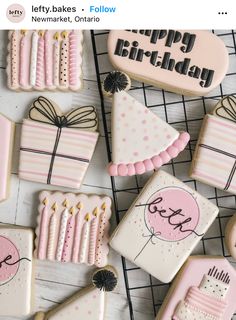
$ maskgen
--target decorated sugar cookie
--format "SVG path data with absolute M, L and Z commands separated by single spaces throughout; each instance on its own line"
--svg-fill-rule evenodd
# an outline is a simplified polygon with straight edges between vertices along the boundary
M 1 138 L 0 149 L 0 202 L 4 200 L 8 197 L 9 191 L 9 183 L 11 170 L 12 152 L 13 147 L 14 131 L 14 124 L 8 119 L 2 115 L 0 113 L 0 134 Z
M 112 235 L 110 242 L 111 247 L 123 256 L 161 281 L 166 283 L 171 281 L 212 223 L 216 217 L 219 211 L 217 207 L 185 184 L 162 170 L 159 170 L 154 173 L 128 211 Z
M 229 61 L 227 50 L 222 40 L 211 32 L 200 30 L 111 30 L 108 37 L 108 53 L 111 62 L 115 68 L 128 74 L 131 78 L 148 83 L 169 91 L 186 95 L 199 96 L 205 95 L 219 85 L 227 72 Z
M 191 256 L 181 270 L 179 274 L 169 290 L 168 294 L 157 316 L 156 320 L 213 320 L 231 320 L 236 309 L 236 302 L 235 298 L 236 292 L 236 271 L 225 258 L 212 256 Z
M 40 206 L 39 204 L 38 226 L 36 230 L 36 243 L 35 257 L 41 260 L 48 260 L 62 262 L 84 263 L 88 265 L 95 265 L 100 268 L 107 264 L 107 258 L 109 250 L 108 243 L 110 225 L 109 220 L 111 216 L 111 199 L 106 196 L 67 193 L 42 191 L 39 196 Z
M 225 239 L 226 245 L 231 256 L 236 260 L 236 215 L 234 214 L 229 220 L 226 226 L 225 233 Z
M 115 272 L 112 267 L 106 267 L 95 272 L 92 279 L 92 284 L 91 286 L 81 290 L 63 303 L 59 306 L 46 313 L 43 312 L 39 312 L 35 315 L 34 320 L 73 320 L 77 319 L 90 320 L 105 320 L 105 304 L 106 292 L 110 292 L 114 290 L 117 284 L 117 277 Z
M 78 91 L 82 86 L 82 50 L 83 34 L 81 30 L 14 30 L 9 32 L 8 56 L 7 63 L 8 87 L 13 90 L 58 90 L 69 91 L 67 90 Z
M 28 229 L 16 227 L 7 227 L 1 226 L 0 229 L 0 316 L 15 316 L 20 317 L 28 315 L 31 311 L 32 301 L 32 272 L 33 264 L 32 260 L 33 244 L 33 232 Z
M 205 116 L 200 133 L 193 160 L 190 175 L 195 179 L 215 187 L 219 189 L 227 191 L 236 195 L 236 178 L 235 174 L 236 166 L 236 145 L 235 141 L 236 129 L 236 98 L 233 96 L 227 96 L 219 101 L 214 110 L 212 115 L 209 114 Z
M 49 184 L 73 188 L 80 188 L 94 151 L 99 134 L 97 130 L 98 121 L 96 111 L 93 106 L 84 106 L 73 109 L 66 114 L 62 114 L 60 108 L 52 101 L 44 97 L 40 97 L 35 100 L 31 106 L 28 114 L 28 118 L 23 120 L 20 153 L 19 176 L 22 179 Z
M 180 133 L 153 113 L 148 108 L 137 101 L 125 91 L 130 87 L 130 80 L 125 74 L 117 71 L 112 71 L 107 77 L 104 82 L 104 92 L 108 95 L 113 95 L 112 110 L 112 162 L 109 166 L 108 172 L 112 176 L 131 176 L 137 174 L 142 174 L 145 172 L 157 169 L 177 156 L 186 146 L 190 138 L 188 133 L 184 132 Z

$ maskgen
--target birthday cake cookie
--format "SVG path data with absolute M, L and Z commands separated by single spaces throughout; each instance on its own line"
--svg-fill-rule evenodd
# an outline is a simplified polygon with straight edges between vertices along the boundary
M 20 179 L 73 188 L 80 188 L 94 151 L 99 135 L 97 131 L 98 122 L 96 110 L 93 106 L 84 106 L 73 109 L 64 115 L 58 106 L 53 102 L 44 97 L 40 97 L 35 100 L 31 106 L 28 114 L 28 118 L 23 120 L 20 150 L 19 175 Z
M 95 272 L 92 278 L 92 285 L 88 287 L 81 290 L 63 303 L 46 313 L 42 312 L 39 312 L 35 315 L 34 320 L 73 320 L 77 319 L 86 320 L 105 320 L 105 314 L 106 292 L 110 292 L 114 290 L 117 284 L 117 276 L 115 270 L 111 267 L 106 267 Z
M 67 90 L 77 91 L 82 88 L 82 50 L 83 34 L 81 30 L 14 30 L 9 32 L 8 56 L 7 63 L 8 87 L 13 90 L 58 90 L 69 91 Z
M 171 281 L 215 219 L 219 210 L 215 205 L 190 188 L 185 184 L 162 170 L 159 170 L 154 173 L 128 211 L 112 235 L 110 242 L 111 247 L 123 256 L 161 281 L 166 283 Z
M 29 229 L 16 227 L 0 226 L 0 316 L 13 316 L 22 317 L 27 315 L 31 312 L 32 302 L 32 274 L 33 264 L 32 260 L 33 246 L 33 232 Z
M 62 262 L 84 263 L 88 265 L 95 265 L 98 267 L 104 267 L 107 263 L 107 256 L 109 251 L 108 242 L 110 225 L 109 220 L 111 216 L 111 199 L 106 196 L 67 193 L 42 191 L 39 196 L 40 204 L 38 208 L 39 213 L 37 222 L 38 226 L 36 230 L 36 243 L 35 257 L 41 260 L 48 260 Z
M 11 121 L 1 114 L 0 115 L 0 134 L 1 138 L 0 149 L 0 202 L 5 200 L 8 196 L 9 192 L 9 188 L 10 182 L 9 184 L 11 169 L 12 151 L 13 147 L 14 131 L 14 125 Z
M 236 292 L 236 271 L 226 259 L 222 257 L 206 256 L 191 256 L 188 260 L 174 281 L 158 314 L 156 320 L 213 320 L 231 320 L 236 310 L 236 302 L 235 298 Z
M 214 110 L 212 115 L 209 114 L 205 116 L 199 136 L 192 163 L 190 173 L 191 177 L 202 182 L 231 193 L 236 194 L 236 178 L 235 174 L 236 166 L 236 145 L 235 141 L 236 129 L 236 97 L 232 96 L 227 96 L 219 101 Z
M 190 138 L 189 134 L 185 132 L 180 133 L 167 123 L 162 120 L 145 106 L 143 105 L 126 92 L 130 86 L 130 80 L 127 75 L 118 71 L 113 71 L 108 75 L 104 81 L 103 90 L 106 95 L 112 95 L 112 161 L 109 166 L 108 171 L 111 176 L 131 176 L 137 174 L 142 174 L 145 172 L 160 168 L 164 164 L 177 157 L 180 152 L 184 150 Z
M 113 30 L 109 32 L 108 41 L 108 52 L 110 60 L 114 67 L 126 73 L 132 78 L 142 82 L 146 82 L 153 85 L 169 91 L 186 95 L 200 96 L 205 95 L 221 83 L 227 71 L 229 60 L 227 50 L 222 40 L 218 37 L 210 32 L 201 30 Z

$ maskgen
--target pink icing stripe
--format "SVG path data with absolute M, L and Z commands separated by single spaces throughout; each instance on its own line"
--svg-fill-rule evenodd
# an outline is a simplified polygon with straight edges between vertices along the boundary
M 24 87 L 26 86 L 28 81 L 27 76 L 27 72 L 24 71 L 27 70 L 27 60 L 26 56 L 27 54 L 26 39 L 25 35 L 23 35 L 20 41 L 20 64 L 19 77 L 19 81 L 21 86 Z
M 44 41 L 43 36 L 40 36 L 39 40 L 38 41 L 38 51 L 37 58 L 36 75 L 36 86 L 41 88 L 42 87 L 44 86 Z
M 24 170 L 19 170 L 19 173 L 22 174 L 29 174 L 34 175 L 47 177 L 49 175 L 41 172 L 30 171 Z M 58 179 L 70 181 L 75 183 L 78 184 L 79 182 L 81 182 L 76 179 L 74 179 L 62 176 L 57 175 L 53 175 L 52 178 L 53 179 Z
M 209 160 L 211 161 L 212 160 L 217 160 L 225 162 L 220 164 L 222 165 L 226 163 L 230 165 L 233 165 L 234 159 L 228 157 L 222 154 L 217 153 L 211 150 L 205 148 L 201 148 L 201 156 L 208 156 L 208 157 L 210 156 Z M 214 159 L 212 159 L 213 154 L 214 152 Z
M 77 84 L 78 77 L 77 74 L 78 70 L 77 61 L 78 52 L 77 54 L 77 36 L 73 29 L 73 31 L 69 33 L 69 81 L 70 85 L 76 86 Z
M 62 257 L 61 261 L 63 262 L 67 262 L 71 261 L 71 257 L 73 241 L 73 236 L 75 224 L 75 218 L 73 214 L 69 219 L 67 225 L 66 234 L 63 248 Z
M 227 305 L 224 301 L 211 297 L 207 295 L 200 291 L 200 289 L 196 287 L 192 287 L 189 291 L 186 298 L 186 302 L 198 309 L 208 314 L 210 314 L 220 319 L 224 312 Z
M 136 174 L 142 174 L 151 170 L 160 168 L 164 164 L 168 162 L 173 158 L 177 157 L 180 152 L 183 151 L 189 141 L 190 137 L 187 132 L 182 132 L 179 136 L 166 150 L 155 156 L 150 159 L 146 159 L 143 161 L 137 162 L 133 164 L 132 163 L 124 164 L 118 164 L 110 163 L 108 167 L 108 172 L 110 176 L 130 176 Z
M 47 30 L 44 37 L 45 39 L 45 71 L 46 85 L 48 86 L 52 86 L 52 64 L 53 66 L 52 57 L 52 53 L 50 49 L 50 35 L 48 30 Z
M 46 258 L 47 232 L 48 232 L 47 228 L 48 220 L 48 211 L 46 207 L 44 207 L 41 217 L 40 228 L 39 242 L 38 253 L 38 259 L 40 259 L 42 260 Z
M 212 118 L 214 117 L 210 117 L 208 121 L 209 121 L 224 127 L 228 129 L 232 129 L 234 134 L 236 130 L 236 129 L 235 125 L 231 125 L 231 123 L 230 122 L 226 120 L 227 121 L 220 121 L 215 118 L 217 117 Z
M 212 181 L 216 183 L 222 185 L 220 186 L 225 186 L 226 182 L 227 181 L 220 180 L 216 178 L 213 176 L 206 174 L 199 170 L 193 170 L 192 175 L 198 177 L 206 179 L 209 181 Z M 231 185 L 230 184 L 230 189 L 236 189 L 236 187 Z

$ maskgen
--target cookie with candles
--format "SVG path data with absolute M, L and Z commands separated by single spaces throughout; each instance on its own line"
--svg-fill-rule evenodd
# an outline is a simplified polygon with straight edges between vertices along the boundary
M 213 320 L 231 320 L 236 310 L 236 302 L 235 298 L 236 292 L 236 272 L 233 266 L 224 257 L 214 256 L 192 256 L 187 261 L 171 286 L 167 295 L 158 313 L 156 320 Z
M 200 96 L 205 95 L 219 85 L 227 72 L 229 61 L 228 53 L 224 43 L 221 39 L 211 32 L 200 30 L 111 30 L 108 37 L 108 54 L 113 67 L 126 73 L 133 79 L 147 83 L 169 91 L 181 94 L 195 96 Z
M 9 226 L 0 226 L 0 316 L 13 316 L 22 317 L 30 314 L 32 305 L 32 276 L 33 264 L 32 260 L 33 248 L 33 233 L 31 229 Z
M 226 96 L 218 102 L 212 114 L 207 114 L 204 119 L 199 136 L 192 163 L 190 173 L 191 177 L 202 182 L 231 193 L 236 194 L 236 178 L 235 174 L 236 166 L 236 146 L 234 137 L 236 133 L 236 96 Z
M 11 167 L 12 155 L 13 146 L 14 134 L 14 123 L 1 114 L 0 115 L 0 134 L 1 138 L 0 149 L 0 202 L 5 200 L 8 197 L 9 191 Z
M 180 152 L 184 150 L 190 138 L 188 132 L 179 132 L 167 123 L 162 120 L 145 106 L 143 105 L 126 92 L 130 86 L 130 78 L 125 74 L 118 71 L 113 71 L 105 78 L 103 88 L 104 93 L 112 96 L 112 161 L 109 166 L 108 171 L 111 176 L 131 176 L 137 174 L 142 174 L 148 171 L 159 168 L 164 164 L 177 157 Z
M 117 277 L 116 272 L 113 268 L 109 266 L 102 269 L 97 270 L 94 274 L 92 278 L 92 285 L 79 291 L 70 298 L 60 305 L 45 313 L 43 312 L 39 312 L 35 315 L 34 320 L 62 320 L 60 319 L 69 320 L 79 319 L 88 320 L 105 320 L 105 305 L 107 292 L 111 292 L 116 288 L 117 284 Z
M 78 189 L 81 185 L 87 170 L 95 149 L 99 134 L 97 130 L 98 120 L 96 110 L 93 106 L 84 106 L 75 108 L 65 114 L 62 113 L 58 105 L 54 102 L 42 96 L 33 101 L 28 113 L 28 118 L 23 120 L 20 150 L 19 175 L 21 179 Z
M 81 30 L 13 30 L 9 32 L 9 39 L 7 65 L 8 87 L 13 90 L 19 91 L 24 90 L 30 91 L 35 90 L 43 91 L 48 90 L 53 91 L 57 90 L 68 91 L 79 91 L 82 87 L 82 52 L 83 34 Z
M 161 170 L 157 170 L 151 177 L 143 188 L 141 192 L 113 233 L 110 240 L 111 247 L 123 256 L 152 275 L 159 280 L 166 283 L 171 281 L 174 277 L 215 219 L 219 210 L 215 205 L 182 182 L 173 176 Z
M 225 242 L 228 250 L 231 256 L 236 260 L 236 215 L 234 214 L 229 220 L 226 226 L 225 231 Z
M 83 263 L 89 265 L 95 265 L 98 267 L 104 267 L 107 263 L 107 258 L 109 251 L 108 242 L 110 225 L 109 220 L 111 216 L 111 200 L 109 197 L 90 194 L 80 194 L 56 192 L 42 191 L 39 196 L 39 206 L 38 225 L 36 231 L 36 243 L 35 257 L 41 260 L 47 260 L 63 262 Z

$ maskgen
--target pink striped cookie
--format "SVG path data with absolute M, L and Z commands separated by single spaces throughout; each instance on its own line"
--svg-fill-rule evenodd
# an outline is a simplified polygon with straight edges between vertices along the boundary
M 33 102 L 30 108 L 28 119 L 24 119 L 22 129 L 20 153 L 19 176 L 22 179 L 60 186 L 79 189 L 81 185 L 93 154 L 99 135 L 97 131 L 98 121 L 96 111 L 93 106 L 84 106 L 73 109 L 66 114 L 63 114 L 57 105 L 53 102 L 44 97 L 40 97 Z

